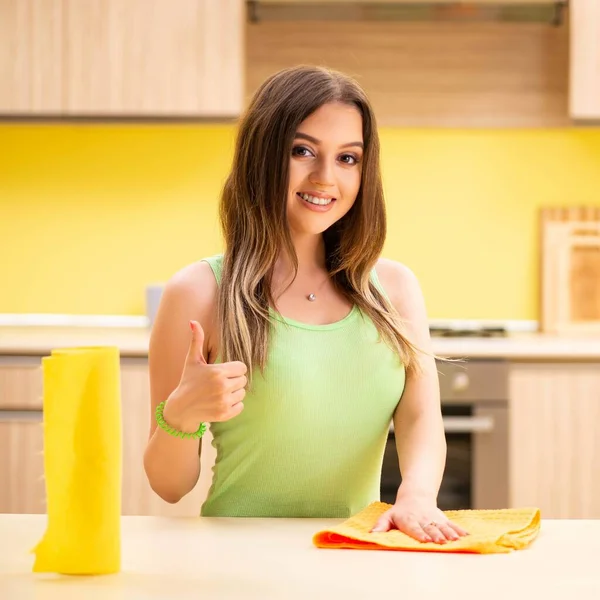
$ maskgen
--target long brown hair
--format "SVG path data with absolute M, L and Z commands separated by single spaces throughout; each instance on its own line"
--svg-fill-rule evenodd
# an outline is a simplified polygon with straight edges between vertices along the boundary
M 270 325 L 269 307 L 274 305 L 271 286 L 274 265 L 280 252 L 287 252 L 297 273 L 298 264 L 287 221 L 288 170 L 294 137 L 299 125 L 322 105 L 333 101 L 355 106 L 362 116 L 364 150 L 361 183 L 356 201 L 346 215 L 324 232 L 326 265 L 334 284 L 344 297 L 372 319 L 382 338 L 399 356 L 406 368 L 414 368 L 416 350 L 404 335 L 400 318 L 392 305 L 370 280 L 370 273 L 382 251 L 386 235 L 386 217 L 379 161 L 379 141 L 374 114 L 365 93 L 353 79 L 339 72 L 319 67 L 299 66 L 281 71 L 267 79 L 256 92 L 240 123 L 231 172 L 225 183 L 220 204 L 220 216 L 225 245 L 223 271 L 218 300 L 222 361 L 239 360 L 247 364 L 249 380 L 256 365 L 263 371 L 267 360 Z

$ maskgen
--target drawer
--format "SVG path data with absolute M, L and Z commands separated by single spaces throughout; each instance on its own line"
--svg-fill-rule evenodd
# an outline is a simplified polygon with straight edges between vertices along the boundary
M 41 357 L 37 356 L 27 357 L 2 356 L 0 360 L 0 409 L 23 410 L 42 409 L 43 382 L 43 374 L 41 366 Z
M 439 375 L 441 398 L 443 403 L 502 401 L 508 401 L 509 369 L 509 362 L 501 360 L 467 360 L 460 362 L 453 362 L 437 361 L 437 367 Z

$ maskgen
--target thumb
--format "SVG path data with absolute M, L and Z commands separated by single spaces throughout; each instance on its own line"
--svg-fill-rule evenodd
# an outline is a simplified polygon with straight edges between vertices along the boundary
M 207 364 L 203 351 L 203 346 L 205 335 L 202 326 L 197 321 L 191 320 L 190 325 L 192 332 L 192 337 L 187 357 L 187 362 L 196 363 Z
M 375 525 L 371 530 L 371 532 L 386 532 L 390 530 L 392 526 L 391 518 L 388 513 L 384 513 L 378 520 Z

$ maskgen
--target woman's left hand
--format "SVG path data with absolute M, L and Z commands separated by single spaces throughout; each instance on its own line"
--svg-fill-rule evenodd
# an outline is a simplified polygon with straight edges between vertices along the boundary
M 437 506 L 436 501 L 428 497 L 407 494 L 399 496 L 395 504 L 379 518 L 372 532 L 384 532 L 393 529 L 397 529 L 410 536 L 422 542 L 432 542 L 442 544 L 459 539 L 468 534 L 465 530 L 450 521 Z

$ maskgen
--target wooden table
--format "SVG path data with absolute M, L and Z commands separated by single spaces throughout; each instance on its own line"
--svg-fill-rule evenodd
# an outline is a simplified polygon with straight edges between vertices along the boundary
M 401 598 L 406 600 L 435 599 L 520 600 L 527 598 L 592 600 L 600 597 L 600 521 L 544 521 L 539 538 L 527 549 L 503 555 L 481 555 L 317 549 L 311 543 L 312 534 L 323 527 L 339 522 L 321 520 L 122 517 L 122 572 L 116 575 L 89 577 L 32 573 L 33 555 L 28 553 L 45 531 L 46 515 L 0 515 L 0 599 L 5 600 L 86 600 L 271 599 L 284 600 Z

